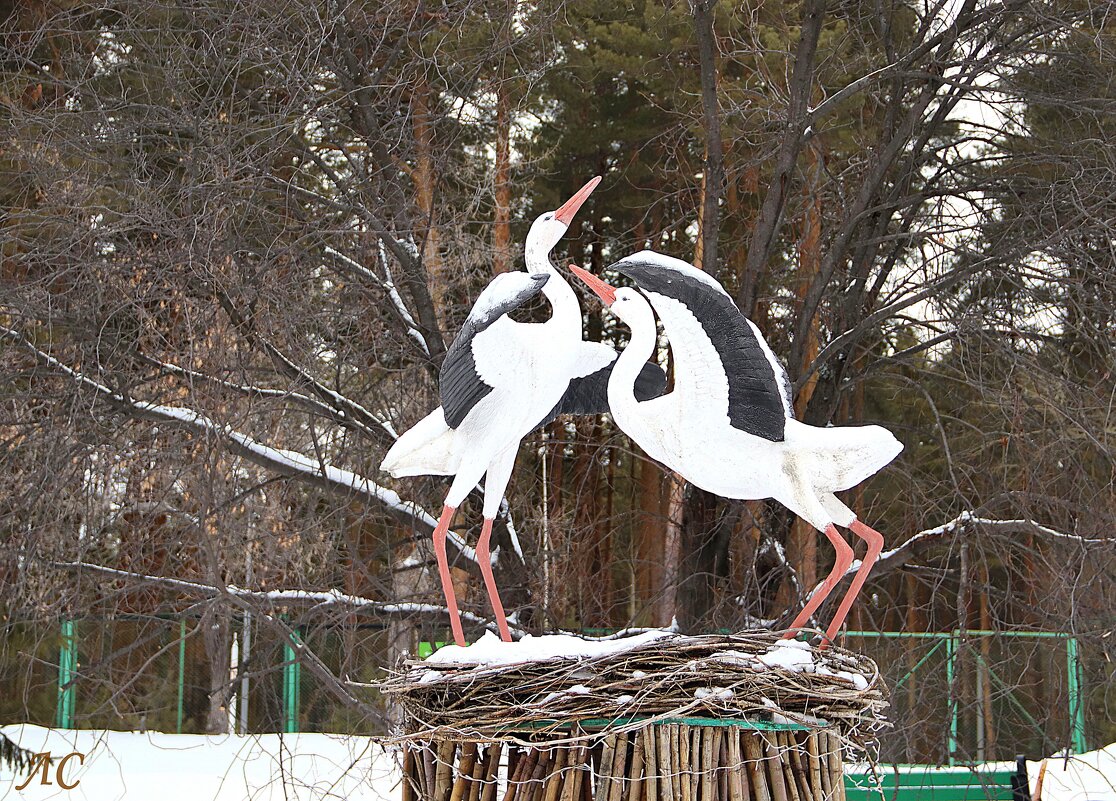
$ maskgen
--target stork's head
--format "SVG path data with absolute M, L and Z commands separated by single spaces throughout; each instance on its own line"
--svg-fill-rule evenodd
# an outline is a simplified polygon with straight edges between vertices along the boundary
M 598 176 L 593 178 L 559 208 L 541 215 L 535 220 L 528 234 L 525 247 L 526 262 L 529 273 L 547 269 L 549 255 L 551 251 L 566 232 L 578 210 L 600 182 L 602 177 Z
M 588 286 L 614 314 L 630 326 L 646 322 L 649 317 L 653 323 L 653 314 L 647 300 L 635 289 L 628 287 L 616 288 L 586 270 L 571 264 L 569 269 Z

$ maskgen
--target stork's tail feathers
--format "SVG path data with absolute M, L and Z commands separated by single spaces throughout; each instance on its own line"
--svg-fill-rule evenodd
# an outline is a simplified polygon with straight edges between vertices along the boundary
M 442 408 L 438 407 L 401 436 L 389 450 L 379 468 L 397 478 L 421 475 L 452 475 L 456 473 L 460 459 L 455 446 L 456 431 L 447 426 Z
M 819 428 L 788 419 L 785 435 L 789 444 L 802 444 L 802 454 L 808 454 L 816 460 L 813 473 L 821 479 L 816 488 L 830 492 L 835 492 L 849 489 L 873 475 L 893 460 L 904 447 L 889 430 L 876 425 L 831 427 Z

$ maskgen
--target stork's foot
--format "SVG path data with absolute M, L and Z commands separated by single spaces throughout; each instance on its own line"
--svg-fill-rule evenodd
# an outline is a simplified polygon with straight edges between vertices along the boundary
M 809 630 L 809 635 L 802 640 L 816 649 L 822 650 L 832 643 L 823 632 L 815 630 L 811 631 Z M 803 633 L 803 629 L 789 629 L 782 634 L 780 639 L 784 641 L 794 639 Z

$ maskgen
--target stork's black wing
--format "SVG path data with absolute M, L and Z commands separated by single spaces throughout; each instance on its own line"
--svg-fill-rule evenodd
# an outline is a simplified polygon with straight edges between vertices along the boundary
M 476 404 L 492 391 L 493 387 L 486 383 L 478 373 L 473 348 L 475 337 L 508 313 L 522 305 L 541 291 L 550 274 L 533 274 L 517 271 L 501 274 L 492 280 L 478 298 L 465 322 L 447 352 L 439 376 L 440 399 L 447 425 L 451 428 L 457 428 Z
M 562 414 L 599 414 L 609 412 L 607 393 L 608 384 L 616 360 L 589 375 L 571 380 L 568 389 L 556 406 L 539 425 L 540 427 L 548 424 Z M 634 394 L 637 400 L 644 401 L 651 400 L 663 394 L 667 384 L 667 376 L 658 364 L 647 362 L 641 369 L 634 386 Z
M 739 310 L 720 284 L 703 272 L 682 261 L 646 251 L 625 258 L 609 268 L 629 277 L 648 296 L 671 335 L 666 303 L 656 304 L 656 294 L 677 301 L 694 316 L 715 350 L 728 380 L 728 416 L 732 427 L 772 441 L 782 441 L 784 434 L 785 419 L 793 416 L 789 383 L 784 369 L 771 352 L 755 327 Z M 676 350 L 686 344 L 671 340 L 671 347 Z

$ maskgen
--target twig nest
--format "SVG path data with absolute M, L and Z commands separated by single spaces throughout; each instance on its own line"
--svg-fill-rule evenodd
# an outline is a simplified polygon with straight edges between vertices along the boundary
M 490 633 L 469 647 L 446 646 L 422 661 L 409 660 L 381 686 L 385 693 L 397 697 L 406 711 L 405 737 L 450 735 L 491 739 L 586 724 L 617 730 L 688 718 L 745 718 L 837 730 L 848 736 L 865 735 L 885 724 L 883 714 L 888 705 L 877 665 L 866 657 L 835 647 L 819 650 L 801 641 L 779 639 L 779 635 L 766 630 L 726 635 L 687 636 L 663 630 L 653 630 L 627 637 L 595 641 L 569 635 L 528 636 L 515 643 L 504 643 Z

